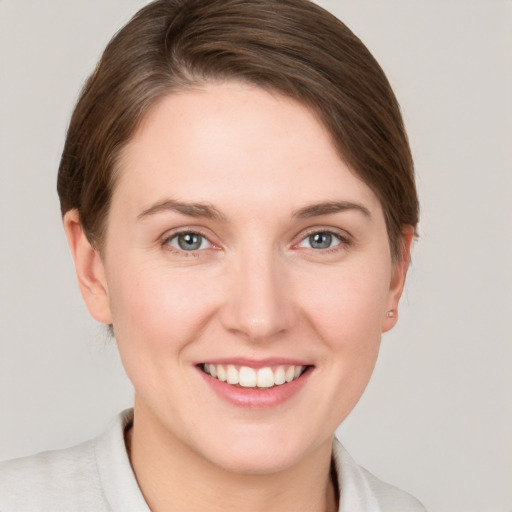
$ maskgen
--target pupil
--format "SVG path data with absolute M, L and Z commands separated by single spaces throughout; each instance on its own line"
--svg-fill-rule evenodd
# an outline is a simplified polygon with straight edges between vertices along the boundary
M 316 233 L 310 237 L 311 247 L 321 249 L 325 249 L 330 247 L 332 240 L 332 235 L 328 233 Z
M 187 233 L 179 236 L 178 239 L 178 243 L 181 249 L 186 250 L 194 250 L 199 248 L 201 244 L 201 239 L 200 235 L 193 233 Z

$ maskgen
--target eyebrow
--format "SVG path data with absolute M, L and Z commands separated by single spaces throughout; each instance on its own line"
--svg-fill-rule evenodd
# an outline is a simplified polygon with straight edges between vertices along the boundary
M 191 203 L 172 200 L 166 200 L 153 205 L 146 209 L 137 216 L 138 220 L 161 212 L 170 211 L 177 212 L 190 217 L 199 217 L 208 219 L 225 221 L 226 217 L 215 207 L 207 203 Z M 306 206 L 297 210 L 293 213 L 293 217 L 303 219 L 346 211 L 356 211 L 361 212 L 366 218 L 371 218 L 371 213 L 367 208 L 359 204 L 346 201 L 329 201 Z
M 158 213 L 168 211 L 174 211 L 190 217 L 199 217 L 217 220 L 225 220 L 225 216 L 213 206 L 207 203 L 190 203 L 173 200 L 166 200 L 155 204 L 142 212 L 137 217 L 139 220 Z
M 294 216 L 302 219 L 346 211 L 357 211 L 361 213 L 366 217 L 370 219 L 372 218 L 370 211 L 364 206 L 359 204 L 346 201 L 329 201 L 315 204 L 304 207 L 294 212 Z

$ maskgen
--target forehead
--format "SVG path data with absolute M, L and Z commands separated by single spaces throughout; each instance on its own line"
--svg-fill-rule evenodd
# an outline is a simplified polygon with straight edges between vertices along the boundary
M 296 208 L 305 202 L 347 199 L 364 201 L 374 208 L 379 208 L 378 201 L 369 188 L 353 173 L 339 156 L 328 132 L 307 107 L 290 98 L 237 82 L 204 86 L 200 89 L 170 94 L 153 106 L 122 153 L 119 166 L 119 178 L 113 197 L 123 196 L 123 200 L 145 205 L 169 195 L 178 199 L 213 202 L 244 202 L 255 205 L 258 201 L 269 206 L 288 202 Z

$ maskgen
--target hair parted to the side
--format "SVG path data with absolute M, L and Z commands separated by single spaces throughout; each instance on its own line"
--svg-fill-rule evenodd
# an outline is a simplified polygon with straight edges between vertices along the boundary
M 74 207 L 78 210 L 83 228 L 91 243 L 101 246 L 111 197 L 119 170 L 116 165 L 121 151 L 128 142 L 144 116 L 159 99 L 173 92 L 198 87 L 206 83 L 233 80 L 249 83 L 293 98 L 310 108 L 327 129 L 340 155 L 357 175 L 374 191 L 382 205 L 393 255 L 398 255 L 403 225 L 417 226 L 419 209 L 411 154 L 398 103 L 383 71 L 365 46 L 342 22 L 317 5 L 307 0 L 156 0 L 143 8 L 111 40 L 94 72 L 85 85 L 71 119 L 59 170 L 57 186 L 63 214 Z

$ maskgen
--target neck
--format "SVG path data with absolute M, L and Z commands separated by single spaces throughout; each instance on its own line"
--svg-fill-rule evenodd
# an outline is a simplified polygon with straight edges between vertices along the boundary
M 242 474 L 226 470 L 207 460 L 174 436 L 150 414 L 145 405 L 136 400 L 133 428 L 127 433 L 126 440 L 131 462 L 140 488 L 152 512 L 179 510 L 183 512 L 196 512 L 202 510 L 209 512 L 232 510 L 243 512 L 270 512 L 288 510 L 300 512 L 336 512 L 337 492 L 331 478 L 331 442 L 326 443 L 291 467 L 273 474 Z

